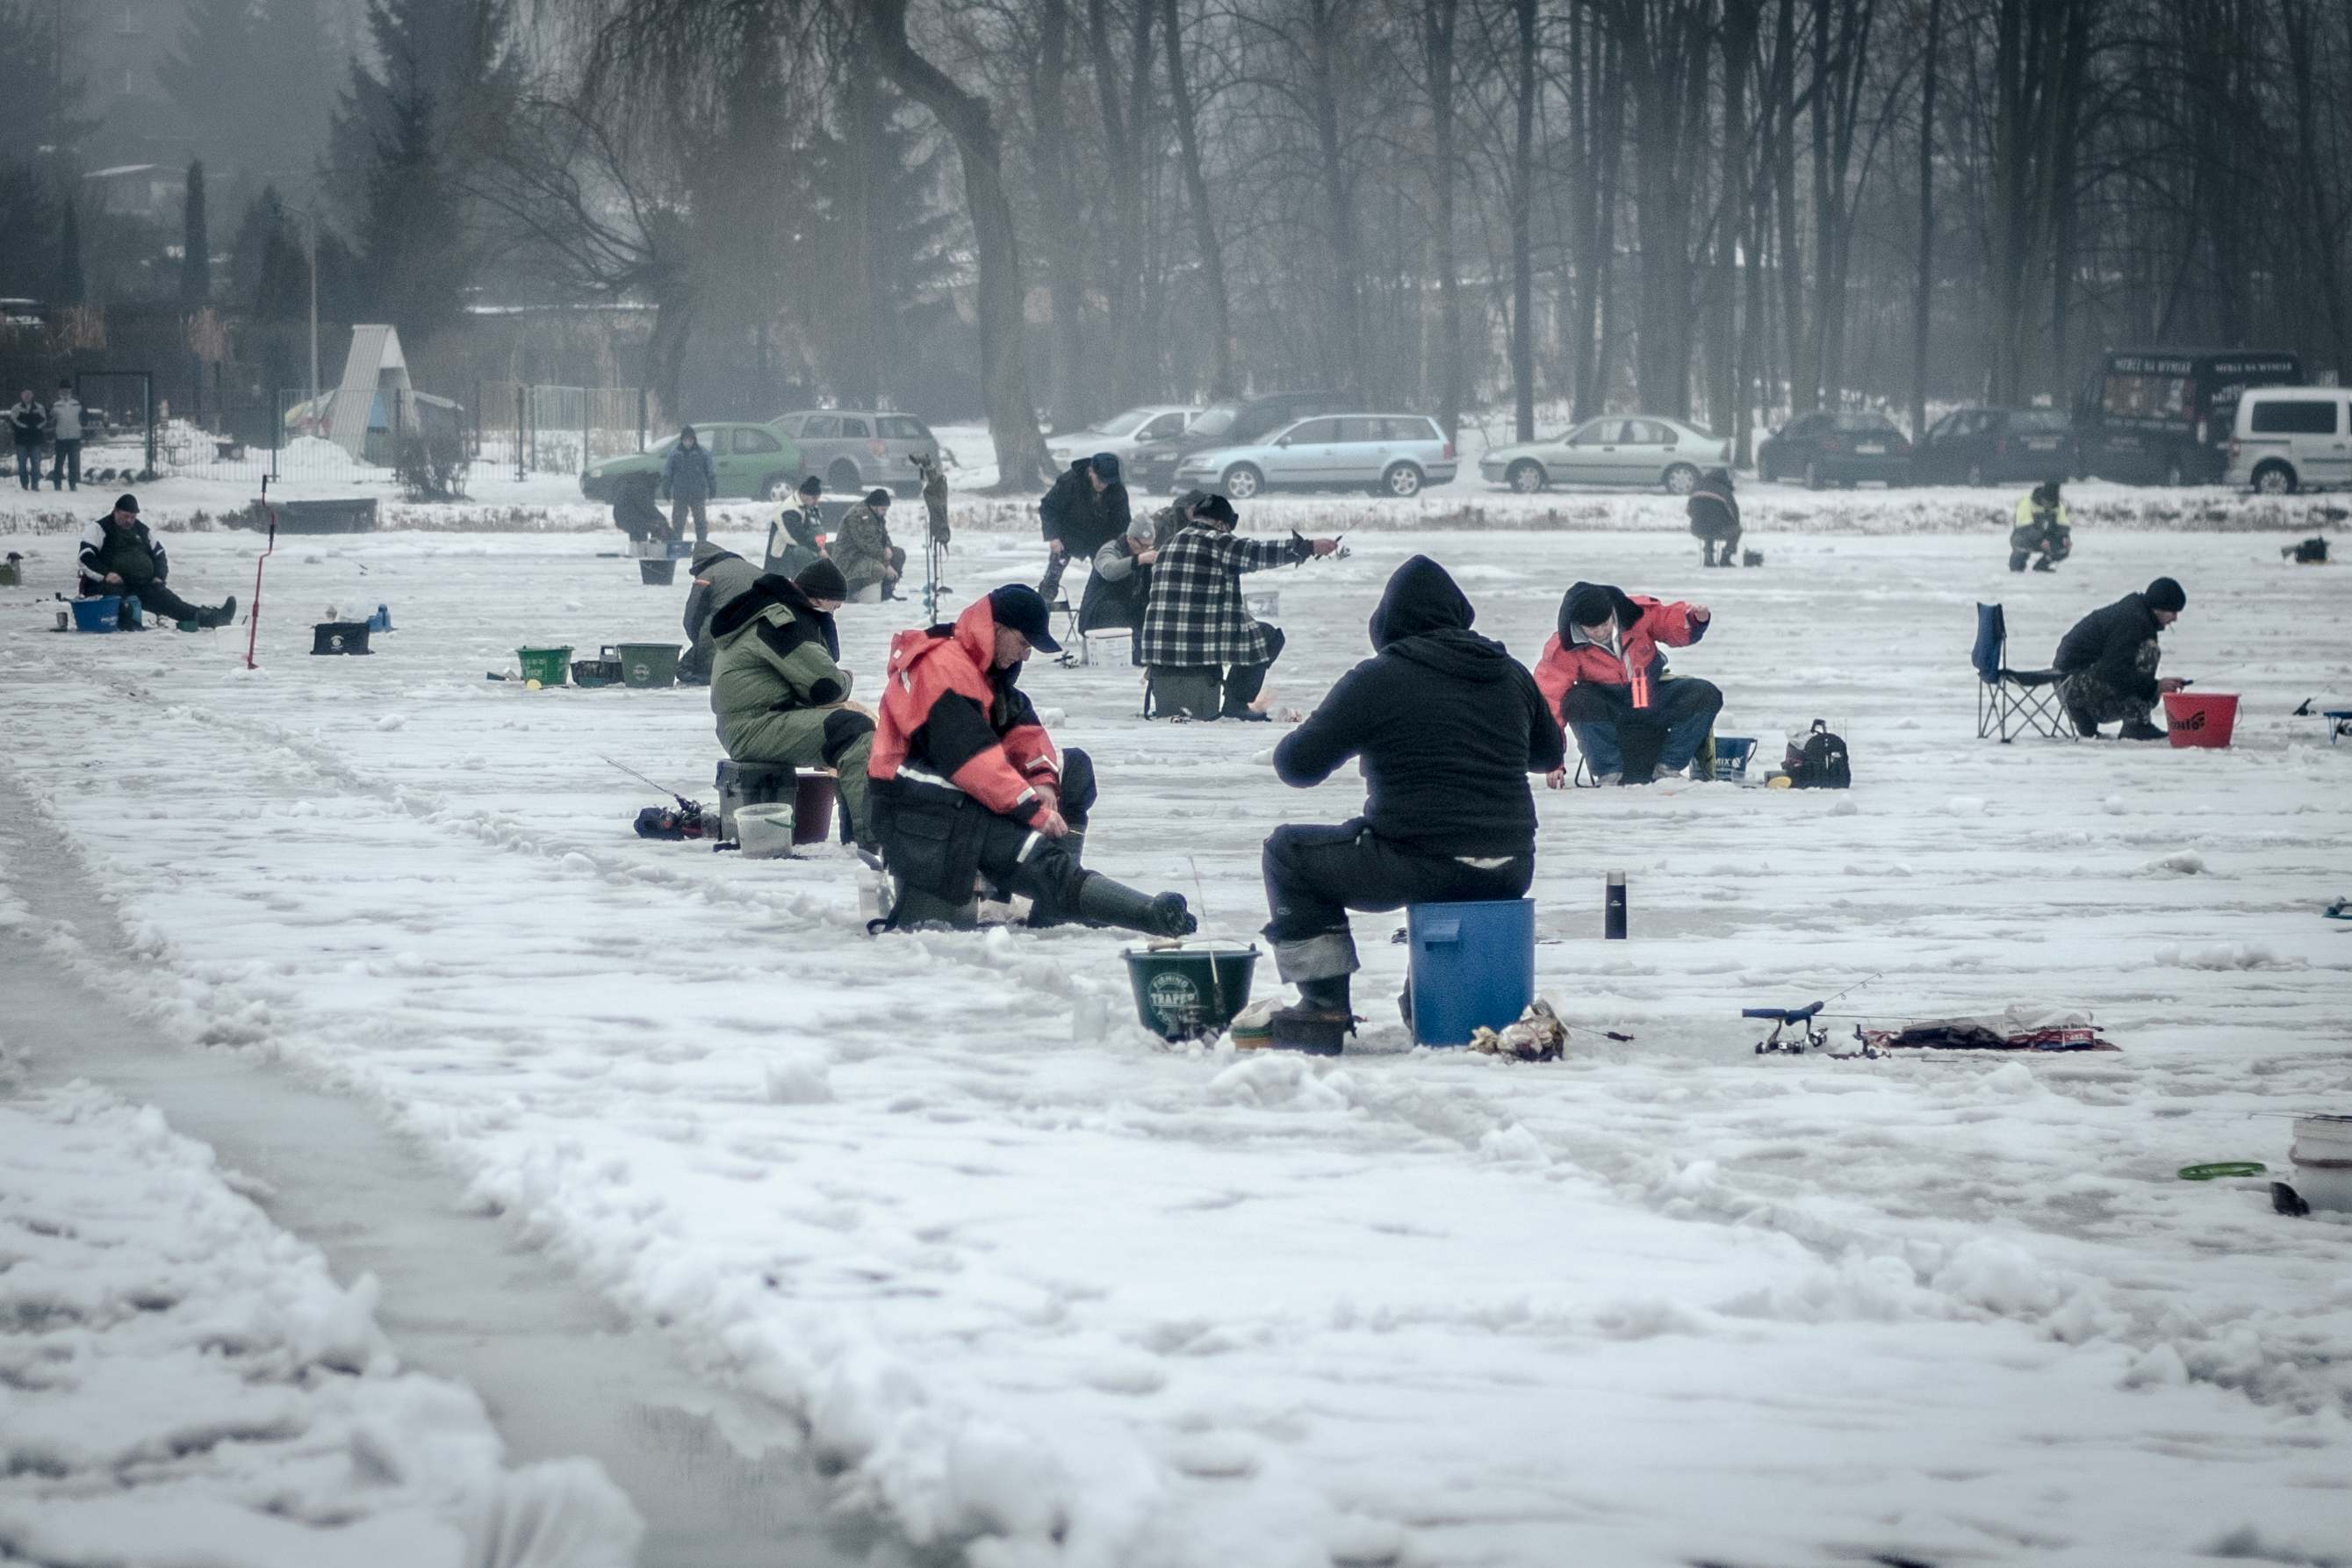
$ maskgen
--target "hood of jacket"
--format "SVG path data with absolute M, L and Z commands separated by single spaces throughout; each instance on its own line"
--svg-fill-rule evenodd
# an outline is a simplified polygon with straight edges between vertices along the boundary
M 1621 637 L 1640 620 L 1641 609 L 1627 594 L 1615 585 L 1592 584 L 1580 581 L 1571 584 L 1561 601 L 1556 627 L 1562 647 L 1575 647 L 1580 641 L 1570 613 L 1570 606 L 1584 591 L 1596 589 L 1608 595 Z
M 725 559 L 743 559 L 735 553 L 713 542 L 706 542 L 697 546 L 690 559 L 690 566 L 695 574 L 699 575 L 716 562 Z
M 1506 680 L 1514 668 L 1503 645 L 1470 631 L 1476 612 L 1445 568 L 1424 555 L 1416 554 L 1393 573 L 1369 625 L 1374 649 L 1455 678 L 1471 680 Z
M 773 573 L 761 575 L 750 590 L 719 609 L 712 617 L 709 629 L 714 639 L 723 637 L 747 625 L 771 606 L 782 604 L 797 617 L 805 617 L 830 635 L 833 617 L 817 609 L 803 590 L 789 577 Z M 698 551 L 693 562 L 698 571 L 707 565 L 701 552 Z

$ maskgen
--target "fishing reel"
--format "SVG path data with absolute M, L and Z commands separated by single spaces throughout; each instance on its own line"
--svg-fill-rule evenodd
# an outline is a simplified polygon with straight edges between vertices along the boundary
M 1810 1051 L 1823 1051 L 1834 1059 L 1877 1059 L 1883 1054 L 1868 1041 L 1858 1026 L 1853 1033 L 1858 1049 L 1840 1052 L 1829 1050 L 1829 1036 L 1817 1021 L 1826 1003 L 1820 1000 L 1801 1008 L 1742 1008 L 1742 1017 L 1771 1020 L 1773 1027 L 1769 1035 L 1754 1047 L 1756 1054 L 1780 1054 L 1802 1055 Z
M 717 839 L 721 832 L 720 814 L 696 802 L 680 798 L 676 806 L 650 806 L 640 809 L 635 823 L 635 833 L 643 838 L 670 841 Z

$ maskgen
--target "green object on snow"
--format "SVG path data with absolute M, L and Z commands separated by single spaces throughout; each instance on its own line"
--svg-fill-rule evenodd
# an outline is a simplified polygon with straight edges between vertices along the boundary
M 2260 1176 L 2266 1173 L 2266 1165 L 2258 1162 L 2223 1162 L 2186 1166 L 2178 1171 L 2179 1179 L 2189 1181 L 2207 1181 L 2222 1178 Z
M 522 676 L 525 680 L 538 679 L 543 688 L 566 685 L 571 647 L 566 645 L 555 647 L 524 647 L 517 650 Z

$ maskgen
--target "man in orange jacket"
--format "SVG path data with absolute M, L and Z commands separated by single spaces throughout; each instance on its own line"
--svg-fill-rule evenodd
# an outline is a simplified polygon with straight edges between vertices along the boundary
M 1180 893 L 1145 894 L 1080 866 L 1087 815 L 1095 797 L 1093 769 L 1084 752 L 1056 749 L 1016 682 L 1021 665 L 1034 648 L 1058 653 L 1045 600 L 1031 587 L 1010 584 L 972 603 L 952 624 L 900 632 L 893 639 L 867 770 L 886 866 L 900 885 L 961 908 L 982 878 L 1002 896 L 1024 895 L 1033 900 L 1032 925 L 1076 921 L 1167 937 L 1189 935 L 1197 925 Z
M 1721 691 L 1706 680 L 1668 677 L 1661 647 L 1687 647 L 1701 640 L 1711 621 L 1706 606 L 1627 595 L 1615 586 L 1578 582 L 1564 595 L 1557 628 L 1533 673 L 1538 686 L 1564 725 L 1573 732 L 1587 764 L 1601 784 L 1645 784 L 1688 768 L 1722 704 Z M 1626 769 L 1626 732 L 1643 730 L 1658 737 L 1654 764 Z M 1566 784 L 1564 770 L 1549 779 L 1555 789 Z

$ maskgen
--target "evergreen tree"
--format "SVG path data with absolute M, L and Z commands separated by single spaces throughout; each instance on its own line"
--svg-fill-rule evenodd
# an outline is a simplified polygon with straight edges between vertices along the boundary
M 309 308 L 309 262 L 300 228 L 273 184 L 248 205 L 231 253 L 230 297 L 247 304 L 255 320 L 276 324 L 306 321 Z
M 331 112 L 319 0 L 187 0 L 184 26 L 175 51 L 156 68 L 164 89 L 194 130 L 199 153 L 231 171 L 230 190 L 245 180 L 292 177 L 307 171 L 328 128 Z
M 467 270 L 460 261 L 466 244 L 456 197 L 433 137 L 434 110 L 432 96 L 419 89 L 395 100 L 391 131 L 378 148 L 367 178 L 364 212 L 357 242 L 362 259 L 361 308 L 368 319 L 391 321 L 408 343 L 416 344 L 457 317 Z
M 200 159 L 191 162 L 186 172 L 184 213 L 184 242 L 179 298 L 184 310 L 194 311 L 209 304 L 211 294 L 211 257 L 204 164 Z
M 914 129 L 903 97 L 880 83 L 861 83 L 850 89 L 865 101 L 845 106 L 840 132 L 817 136 L 807 155 L 812 220 L 796 237 L 806 255 L 808 334 L 825 368 L 825 380 L 844 397 L 863 403 L 907 371 L 907 318 L 946 290 L 954 274 L 949 245 L 958 219 L 940 197 L 944 142 Z
M 80 305 L 85 300 L 85 283 L 76 202 L 69 193 L 61 204 L 63 211 L 56 278 L 50 291 L 51 303 L 62 306 Z

